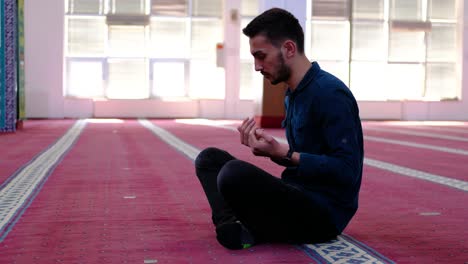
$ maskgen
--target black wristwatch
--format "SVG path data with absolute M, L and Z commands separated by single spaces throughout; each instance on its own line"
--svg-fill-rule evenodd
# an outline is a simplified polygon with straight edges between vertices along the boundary
M 280 165 L 285 166 L 291 166 L 292 164 L 292 155 L 294 151 L 291 149 L 289 149 L 286 155 L 286 156 L 281 157 L 277 158 L 271 158 L 271 160 Z

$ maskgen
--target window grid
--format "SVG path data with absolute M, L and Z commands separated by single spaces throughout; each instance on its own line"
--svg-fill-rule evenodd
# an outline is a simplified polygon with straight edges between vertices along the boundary
M 241 17 L 240 38 L 240 67 L 239 72 L 240 76 L 239 99 L 244 100 L 250 100 L 255 99 L 256 95 L 261 91 L 256 90 L 257 87 L 262 87 L 263 77 L 255 71 L 255 67 L 250 50 L 249 40 L 247 36 L 244 35 L 242 31 L 254 18 L 258 12 L 258 1 L 242 0 L 241 3 Z
M 162 0 L 140 0 L 144 5 L 145 12 L 150 14 L 151 23 L 156 20 L 161 19 L 172 20 L 181 20 L 185 21 L 184 46 L 182 53 L 184 55 L 170 56 L 165 56 L 160 54 L 156 54 L 150 47 L 154 43 L 151 36 L 152 32 L 151 24 L 144 27 L 144 33 L 145 45 L 144 52 L 135 55 L 118 52 L 111 53 L 110 40 L 111 25 L 106 25 L 105 22 L 106 15 L 115 12 L 115 0 L 94 0 L 98 3 L 99 7 L 94 9 L 94 13 L 86 12 L 76 12 L 74 5 L 76 3 L 92 4 L 93 8 L 97 6 L 92 0 L 67 0 L 65 4 L 65 17 L 66 25 L 65 39 L 67 40 L 66 57 L 67 65 L 85 58 L 102 62 L 103 74 L 103 83 L 104 97 L 108 97 L 110 80 L 109 71 L 109 60 L 122 59 L 127 59 L 130 64 L 132 60 L 143 58 L 147 61 L 147 89 L 149 94 L 148 98 L 155 97 L 159 97 L 158 90 L 154 89 L 153 70 L 156 63 L 172 63 L 175 61 L 182 62 L 184 66 L 184 76 L 181 76 L 184 80 L 185 87 L 183 95 L 179 92 L 175 93 L 182 97 L 189 97 L 192 95 L 203 94 L 207 99 L 224 99 L 224 84 L 215 88 L 223 90 L 223 94 L 218 93 L 212 98 L 210 92 L 199 92 L 190 90 L 206 89 L 203 87 L 192 85 L 190 81 L 190 66 L 193 61 L 197 62 L 203 61 L 207 63 L 203 65 L 213 65 L 213 72 L 217 73 L 216 79 L 221 79 L 220 72 L 215 70 L 215 62 L 214 58 L 216 42 L 212 44 L 212 53 L 207 47 L 204 51 L 210 53 L 208 58 L 193 58 L 192 49 L 194 44 L 192 38 L 193 33 L 192 28 L 197 21 L 210 22 L 217 23 L 218 32 L 222 33 L 222 4 L 214 9 L 207 4 L 209 1 L 220 2 L 212 0 L 180 0 L 176 1 L 172 0 L 168 1 Z M 69 30 L 69 20 L 75 18 L 101 18 L 105 27 L 107 28 L 103 43 L 104 51 L 98 54 L 95 53 L 91 54 L 69 52 L 68 43 L 71 36 Z M 156 4 L 159 2 L 164 4 L 183 3 L 186 7 L 187 13 L 181 16 L 180 14 L 157 14 L 152 4 Z M 133 4 L 135 0 L 118 0 L 117 2 Z M 198 15 L 194 14 L 194 2 L 198 2 Z M 67 93 L 68 96 L 76 96 L 76 93 Z M 161 91 L 161 96 L 168 93 L 165 91 Z M 208 8 L 212 8 L 205 12 L 203 8 Z M 67 68 L 67 79 L 70 77 Z M 218 15 L 214 14 L 219 11 Z M 203 47 L 203 44 L 198 45 Z
M 344 17 L 330 14 L 342 14 L 341 9 L 336 12 L 328 10 L 315 10 L 313 14 L 310 9 L 321 6 L 325 8 L 329 4 L 336 7 L 339 1 L 309 0 L 306 44 L 311 58 L 320 61 L 324 68 L 335 74 L 348 84 L 355 94 L 358 100 L 400 100 L 404 99 L 429 100 L 438 100 L 459 97 L 459 84 L 452 90 L 452 97 L 441 91 L 429 91 L 436 89 L 442 90 L 444 80 L 439 80 L 437 76 L 430 76 L 435 74 L 437 67 L 441 68 L 447 75 L 443 77 L 448 84 L 453 84 L 453 80 L 456 76 L 456 66 L 457 22 L 454 9 L 456 4 L 445 0 L 381 0 L 383 11 L 377 0 L 347 0 L 348 8 L 348 16 Z M 327 23 L 339 22 L 346 20 L 349 24 L 349 44 L 343 40 L 340 45 L 347 45 L 349 49 L 348 57 L 344 60 L 340 60 L 327 54 L 315 46 L 314 39 L 326 40 L 326 35 L 314 36 L 314 31 L 321 30 L 315 26 L 318 22 Z M 387 76 L 389 71 L 399 73 L 397 64 L 404 68 L 413 69 L 421 78 L 419 87 L 407 87 L 420 92 L 412 91 L 404 94 L 405 90 L 399 95 L 389 86 L 385 87 L 382 82 L 378 83 L 365 81 L 371 74 L 363 72 L 361 80 L 357 80 L 356 70 L 370 69 L 375 70 L 380 68 L 384 72 L 383 76 Z M 359 26 L 374 25 L 376 28 L 378 24 L 383 25 L 383 32 L 379 33 L 383 39 L 384 51 L 378 56 L 373 55 L 362 56 L 366 51 L 374 49 L 379 40 L 371 39 L 370 43 L 375 44 L 359 50 L 359 45 L 370 41 L 355 37 L 364 34 L 370 34 L 368 28 L 360 31 Z M 399 32 L 392 28 L 392 13 L 396 13 L 391 9 L 396 3 L 406 5 L 413 3 L 419 9 L 414 9 L 416 15 L 410 20 L 396 20 L 401 24 L 409 26 L 407 32 Z M 421 56 L 415 60 L 409 60 L 408 54 L 391 59 L 395 51 L 405 51 L 392 44 L 405 44 L 400 40 L 391 38 L 407 35 L 409 42 L 414 36 L 414 26 L 422 37 L 416 38 Z M 346 61 L 348 65 L 347 75 L 333 63 Z M 373 8 L 383 14 L 368 13 L 357 14 L 355 10 L 368 11 Z M 322 44 L 328 48 L 333 47 L 333 40 Z M 449 5 L 443 12 L 439 11 L 442 5 Z M 433 94 L 445 94 L 444 97 L 436 98 Z M 450 43 L 440 41 L 440 39 L 451 39 Z M 438 10 L 436 14 L 431 16 L 431 10 Z M 328 51 L 336 56 L 337 50 Z M 421 21 L 420 25 L 409 21 Z M 431 26 L 430 30 L 425 29 L 426 24 Z M 381 89 L 377 94 L 374 89 Z M 319 14 L 325 14 L 322 18 Z M 412 83 L 418 83 L 414 79 Z M 370 87 L 362 89 L 366 85 Z M 415 65 L 410 67 L 404 65 Z M 421 66 L 423 70 L 420 75 Z

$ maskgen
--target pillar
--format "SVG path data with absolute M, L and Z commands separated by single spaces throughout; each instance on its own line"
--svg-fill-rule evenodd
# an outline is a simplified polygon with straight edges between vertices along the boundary
M 16 0 L 0 0 L 0 132 L 12 132 L 16 130 L 17 105 L 16 88 L 16 25 Z

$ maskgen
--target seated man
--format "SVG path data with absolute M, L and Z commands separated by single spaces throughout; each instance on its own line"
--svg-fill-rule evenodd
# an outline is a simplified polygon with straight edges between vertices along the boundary
M 254 155 L 268 157 L 274 162 L 286 166 L 280 179 L 253 165 L 237 159 L 225 151 L 215 148 L 207 148 L 200 153 L 195 161 L 196 173 L 202 185 L 212 210 L 212 220 L 215 226 L 219 243 L 230 249 L 239 249 L 266 242 L 301 243 L 323 242 L 334 238 L 342 232 L 357 210 L 363 163 L 363 136 L 357 103 L 347 86 L 333 75 L 321 69 L 317 62 L 310 63 L 304 52 L 304 34 L 298 20 L 286 10 L 275 8 L 266 11 L 254 19 L 242 32 L 250 38 L 250 49 L 255 61 L 255 69 L 273 84 L 284 82 L 288 85 L 285 100 L 286 116 L 284 123 L 288 144 L 281 144 L 258 126 L 252 118 L 247 119 L 238 127 L 241 143 L 249 147 Z

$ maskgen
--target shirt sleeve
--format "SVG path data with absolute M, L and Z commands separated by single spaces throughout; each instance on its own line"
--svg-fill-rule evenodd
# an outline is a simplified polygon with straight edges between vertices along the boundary
M 325 150 L 325 154 L 319 155 L 301 152 L 300 155 L 300 162 L 298 168 L 300 175 L 304 177 L 327 177 L 327 181 L 331 181 L 337 184 L 354 184 L 358 179 L 362 164 L 362 133 L 358 111 L 354 98 L 342 90 L 335 90 L 328 95 L 324 95 L 318 105 L 317 110 L 319 121 L 322 125 Z

